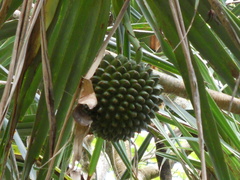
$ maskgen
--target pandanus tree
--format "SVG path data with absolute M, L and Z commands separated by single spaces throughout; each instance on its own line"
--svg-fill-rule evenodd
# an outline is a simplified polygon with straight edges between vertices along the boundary
M 1 80 L 0 125 L 0 179 L 107 179 L 108 171 L 112 171 L 116 179 L 172 179 L 174 163 L 182 167 L 186 178 L 191 179 L 237 179 L 240 172 L 240 136 L 239 132 L 240 112 L 239 88 L 240 80 L 240 42 L 239 17 L 240 7 L 238 0 L 231 3 L 220 0 L 185 1 L 181 0 L 72 0 L 2 0 L 0 12 L 0 76 Z M 157 47 L 152 45 L 154 40 L 160 43 Z M 150 162 L 157 166 L 151 167 L 146 164 Z M 185 103 L 180 103 L 180 97 Z

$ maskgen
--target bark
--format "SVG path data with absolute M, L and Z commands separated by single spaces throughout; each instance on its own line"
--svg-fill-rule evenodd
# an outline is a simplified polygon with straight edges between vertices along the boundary
M 172 178 L 171 170 L 171 166 L 168 158 L 167 160 L 166 158 L 165 162 L 163 162 L 164 158 L 160 156 L 156 156 L 157 161 L 159 170 L 160 172 L 160 179 L 163 180 L 171 180 Z M 166 153 L 167 149 L 165 147 L 164 143 L 160 142 L 158 138 L 155 138 L 155 142 L 157 151 L 159 151 L 165 153 Z
M 155 178 L 159 176 L 159 171 L 157 167 L 151 166 L 147 166 L 147 167 L 139 169 L 138 176 L 138 180 L 149 180 Z

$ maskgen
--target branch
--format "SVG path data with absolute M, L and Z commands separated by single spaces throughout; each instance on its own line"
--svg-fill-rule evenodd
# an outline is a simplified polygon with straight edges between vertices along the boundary
M 159 171 L 157 167 L 153 166 L 146 166 L 146 167 L 139 169 L 138 176 L 138 180 L 147 180 L 155 178 L 159 176 Z
M 181 97 L 186 98 L 188 98 L 188 95 L 187 95 L 184 83 L 180 80 L 169 75 L 156 71 L 153 72 L 157 74 L 160 76 L 160 79 L 159 83 L 163 86 L 164 90 L 165 93 L 174 94 Z M 224 110 L 228 111 L 228 110 L 232 100 L 232 103 L 232 107 L 230 112 L 237 114 L 240 114 L 240 99 L 236 98 L 233 98 L 233 101 L 232 98 L 232 96 L 216 91 L 208 89 L 206 90 L 220 108 Z

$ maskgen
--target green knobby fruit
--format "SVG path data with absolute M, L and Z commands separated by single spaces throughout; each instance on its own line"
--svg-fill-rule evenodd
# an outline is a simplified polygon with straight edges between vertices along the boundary
M 94 89 L 98 100 L 98 104 L 90 113 L 93 120 L 91 127 L 91 129 L 95 135 L 107 140 L 111 141 L 126 140 L 134 136 L 134 132 L 139 132 L 146 127 L 149 122 L 150 124 L 150 119 L 155 117 L 155 112 L 158 111 L 158 107 L 161 102 L 159 96 L 162 91 L 162 86 L 158 84 L 159 76 L 153 74 L 151 69 L 149 66 L 142 62 L 138 64 L 135 61 L 129 60 L 121 55 L 114 57 L 110 55 L 106 55 L 100 65 L 92 79 Z

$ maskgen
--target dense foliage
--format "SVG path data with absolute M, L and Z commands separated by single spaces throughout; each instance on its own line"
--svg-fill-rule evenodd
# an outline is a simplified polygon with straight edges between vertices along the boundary
M 116 179 L 160 179 L 171 179 L 176 175 L 187 179 L 238 179 L 240 171 L 240 99 L 240 70 L 240 31 L 239 27 L 240 6 L 238 1 L 230 3 L 220 0 L 183 1 L 179 0 L 73 0 L 69 1 L 57 0 L 1 0 L 0 19 L 0 92 L 1 96 L 0 111 L 0 179 L 77 179 L 103 179 L 108 177 L 111 171 Z M 139 132 L 144 127 L 144 132 L 132 134 L 121 128 L 121 137 L 117 136 L 113 140 L 125 139 L 114 142 L 110 142 L 95 136 L 101 121 L 91 129 L 92 121 L 89 114 L 75 108 L 82 104 L 87 105 L 96 103 L 91 85 L 87 87 L 104 54 L 122 55 L 135 64 L 142 62 L 147 63 L 161 79 L 153 81 L 157 97 L 155 104 L 150 105 L 156 109 L 140 115 L 152 117 L 147 119 L 148 127 L 143 121 L 143 127 L 133 123 L 130 127 Z M 114 136 L 114 130 L 109 129 L 108 123 L 114 124 L 109 117 L 106 126 L 111 135 Z M 110 114 L 119 119 L 126 117 L 126 113 Z M 155 114 L 158 106 L 159 98 L 163 102 Z M 184 170 L 175 172 L 176 165 Z M 99 119 L 108 117 L 106 112 Z M 141 96 L 141 101 L 145 101 L 145 96 Z M 163 87 L 163 94 L 159 94 Z M 156 165 L 151 168 L 149 164 Z M 131 109 L 127 109 L 131 115 Z

